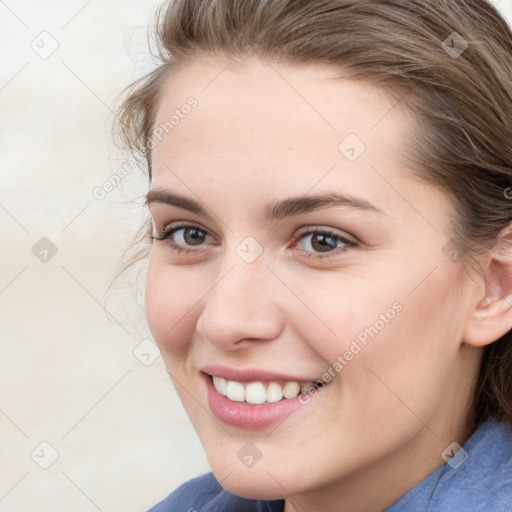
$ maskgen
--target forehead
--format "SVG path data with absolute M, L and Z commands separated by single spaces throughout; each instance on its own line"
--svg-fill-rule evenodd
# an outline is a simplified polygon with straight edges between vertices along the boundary
M 187 122 L 181 122 L 172 129 L 174 136 L 192 127 L 198 136 L 205 132 L 212 136 L 221 134 L 229 119 L 229 128 L 234 132 L 243 125 L 244 129 L 239 138 L 249 140 L 250 135 L 261 135 L 278 133 L 291 141 L 296 136 L 306 135 L 313 141 L 327 137 L 336 141 L 349 130 L 357 132 L 360 137 L 369 141 L 375 137 L 390 138 L 403 127 L 404 113 L 383 89 L 370 84 L 344 78 L 344 72 L 328 66 L 318 65 L 291 65 L 263 62 L 254 58 L 239 62 L 223 57 L 196 60 L 170 77 L 163 89 L 159 106 L 157 110 L 155 125 L 164 124 L 193 96 L 198 104 L 187 117 Z
M 163 88 L 153 131 L 160 130 L 152 151 L 153 184 L 163 185 L 171 179 L 167 168 L 180 169 L 193 184 L 202 181 L 207 172 L 209 179 L 220 181 L 228 175 L 231 183 L 249 178 L 253 181 L 259 177 L 274 182 L 299 182 L 305 179 L 311 184 L 335 166 L 337 171 L 347 173 L 353 181 L 367 180 L 373 172 L 369 165 L 398 169 L 402 168 L 403 147 L 413 127 L 409 117 L 384 90 L 370 84 L 344 78 L 342 71 L 319 65 L 288 65 L 262 62 L 256 59 L 235 62 L 223 57 L 195 61 L 172 76 Z

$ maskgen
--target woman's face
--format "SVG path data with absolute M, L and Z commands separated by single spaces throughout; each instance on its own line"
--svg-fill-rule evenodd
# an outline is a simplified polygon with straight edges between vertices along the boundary
M 219 58 L 208 63 L 197 61 L 177 74 L 166 84 L 156 118 L 152 155 L 153 173 L 148 200 L 156 235 L 168 234 L 167 240 L 155 240 L 151 251 L 146 294 L 148 322 L 180 397 L 203 444 L 216 477 L 229 491 L 249 497 L 278 498 L 322 489 L 355 487 L 376 480 L 375 495 L 388 493 L 382 484 L 392 479 L 395 485 L 419 480 L 443 462 L 441 453 L 460 431 L 476 357 L 461 340 L 465 321 L 481 290 L 450 258 L 449 204 L 443 192 L 419 180 L 402 158 L 413 128 L 399 107 L 378 88 L 339 78 L 328 67 L 269 65 L 250 59 L 241 65 Z M 306 391 L 318 379 L 327 385 Z M 395 471 L 382 473 L 392 463 Z

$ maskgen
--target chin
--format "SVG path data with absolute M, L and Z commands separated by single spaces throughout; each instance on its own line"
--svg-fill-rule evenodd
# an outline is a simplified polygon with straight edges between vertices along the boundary
M 254 467 L 250 469 L 244 468 L 227 473 L 224 467 L 218 472 L 216 468 L 212 468 L 214 474 L 217 479 L 225 489 L 233 494 L 246 498 L 264 500 L 271 500 L 284 499 L 287 495 L 296 493 L 297 489 L 290 489 L 289 484 L 286 479 L 281 477 L 281 474 L 274 470 L 269 470 L 270 474 L 266 472 L 265 467 L 258 470 Z

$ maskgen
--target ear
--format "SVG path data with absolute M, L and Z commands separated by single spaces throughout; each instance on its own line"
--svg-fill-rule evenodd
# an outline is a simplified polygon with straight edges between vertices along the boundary
M 463 341 L 467 344 L 478 347 L 482 347 L 497 340 L 512 329 L 512 223 L 501 232 L 498 241 L 490 251 L 486 259 L 486 265 L 483 271 L 479 271 L 479 279 L 483 281 L 485 293 L 483 297 L 479 297 L 478 301 L 471 312 L 463 333 Z

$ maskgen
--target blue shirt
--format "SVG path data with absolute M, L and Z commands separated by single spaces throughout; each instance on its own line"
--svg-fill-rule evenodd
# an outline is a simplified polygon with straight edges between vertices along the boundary
M 480 426 L 455 456 L 414 487 L 384 512 L 512 512 L 512 428 L 506 424 L 489 419 Z M 240 497 L 232 494 L 222 488 L 211 472 L 184 483 L 164 500 L 147 512 L 282 512 L 284 508 L 284 500 L 254 500 Z

